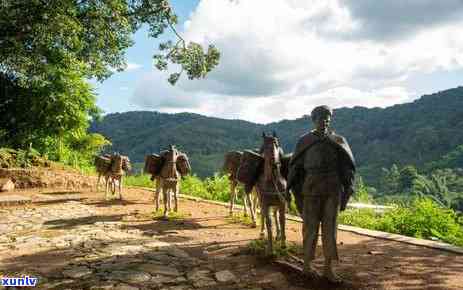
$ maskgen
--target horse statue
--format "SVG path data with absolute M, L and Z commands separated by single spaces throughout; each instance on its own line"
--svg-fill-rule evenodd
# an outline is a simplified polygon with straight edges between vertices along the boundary
M 287 204 L 285 196 L 286 184 L 285 170 L 287 157 L 286 159 L 275 132 L 273 132 L 273 136 L 268 136 L 263 132 L 263 145 L 261 149 L 263 157 L 263 170 L 261 170 L 255 186 L 259 197 L 261 209 L 261 236 L 264 236 L 264 223 L 267 230 L 267 241 L 266 254 L 270 256 L 273 252 L 273 241 L 272 222 L 270 214 L 270 207 L 276 207 L 274 214 L 276 229 L 276 239 L 281 241 L 281 247 L 286 247 L 286 241 L 285 228 Z
M 121 191 L 122 191 L 123 176 L 124 172 L 128 172 L 131 171 L 131 167 L 130 160 L 127 156 L 116 154 L 117 155 L 113 155 L 111 159 L 112 159 L 111 172 L 109 177 L 111 181 L 112 185 L 112 193 L 114 194 L 116 190 L 116 186 L 118 187 L 118 191 L 119 195 L 118 199 L 122 199 Z M 106 199 L 108 199 L 107 192 L 106 193 Z
M 156 186 L 154 198 L 156 211 L 158 211 L 162 192 L 164 207 L 164 211 L 163 215 L 166 219 L 172 208 L 172 194 L 174 199 L 174 212 L 178 211 L 178 195 L 180 183 L 180 178 L 186 175 L 192 170 L 187 156 L 179 151 L 171 144 L 169 150 L 161 152 L 159 157 L 150 160 L 159 160 L 151 163 L 154 164 L 157 162 L 154 169 L 147 171 L 152 174 L 152 180 L 156 182 Z M 147 162 L 151 158 L 145 158 L 145 168 L 149 168 L 150 166 Z M 157 156 L 156 154 L 151 156 Z
M 105 183 L 105 197 L 107 200 L 109 199 L 108 194 L 109 190 L 113 194 L 115 194 L 117 185 L 119 191 L 119 199 L 122 199 L 121 193 L 122 189 L 122 179 L 124 171 L 127 172 L 131 171 L 131 166 L 130 161 L 128 157 L 123 155 L 115 154 L 113 155 L 105 154 L 102 156 L 95 156 L 95 164 L 96 170 L 98 174 L 97 187 L 98 191 L 101 177 L 103 176 Z
M 94 163 L 98 176 L 96 187 L 96 190 L 99 191 L 99 188 L 101 177 L 103 177 L 105 184 L 105 188 L 107 191 L 109 180 L 110 182 L 109 176 L 110 178 L 111 164 L 111 155 L 109 154 L 105 154 L 101 156 L 95 156 Z
M 230 199 L 229 214 L 233 216 L 234 206 L 237 196 L 237 187 L 239 182 L 238 177 L 238 170 L 240 166 L 243 156 L 243 152 L 239 151 L 230 151 L 225 154 L 224 163 L 222 171 L 228 174 L 229 179 L 230 183 Z M 249 203 L 249 212 L 251 216 L 253 222 L 253 226 L 256 226 L 256 208 L 257 202 L 252 200 L 251 195 L 252 185 L 245 185 L 245 195 L 243 199 L 244 205 L 244 215 L 247 216 L 248 208 Z

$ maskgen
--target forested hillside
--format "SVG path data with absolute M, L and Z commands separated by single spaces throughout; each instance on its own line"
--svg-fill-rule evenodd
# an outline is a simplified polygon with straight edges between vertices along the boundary
M 454 156 L 458 153 L 457 147 L 463 144 L 463 86 L 430 95 L 426 95 L 411 103 L 401 104 L 386 108 L 369 108 L 360 107 L 335 109 L 333 124 L 334 130 L 348 139 L 357 160 L 362 175 L 370 185 L 377 183 L 382 167 L 389 168 L 393 163 L 402 166 L 410 164 L 425 168 L 438 163 L 444 155 L 454 152 L 451 167 L 463 167 L 459 162 L 463 159 Z M 110 114 L 104 117 L 102 121 L 91 125 L 91 131 L 100 133 L 110 139 L 113 144 L 112 150 L 127 154 L 136 162 L 142 162 L 145 154 L 156 152 L 170 144 L 175 144 L 191 156 L 193 169 L 200 176 L 210 175 L 221 168 L 224 151 L 258 147 L 261 141 L 260 136 L 263 130 L 270 132 L 274 129 L 280 137 L 285 152 L 292 151 L 299 136 L 311 128 L 312 124 L 308 117 L 294 120 L 286 120 L 264 125 L 238 120 L 229 120 L 207 117 L 191 113 L 171 114 L 144 111 Z

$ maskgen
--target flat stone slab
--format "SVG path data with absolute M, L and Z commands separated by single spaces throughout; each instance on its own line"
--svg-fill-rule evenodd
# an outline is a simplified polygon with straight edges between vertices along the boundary
M 167 266 L 152 264 L 145 264 L 138 266 L 139 270 L 149 273 L 153 275 L 157 275 L 155 274 L 166 276 L 172 276 L 176 277 L 180 275 L 179 271 L 175 268 Z
M 218 282 L 236 282 L 236 277 L 231 271 L 227 270 L 223 270 L 215 273 L 215 277 Z
M 0 206 L 7 206 L 11 205 L 20 204 L 31 203 L 32 201 L 32 199 L 31 198 L 18 195 L 6 194 L 1 194 L 0 197 Z

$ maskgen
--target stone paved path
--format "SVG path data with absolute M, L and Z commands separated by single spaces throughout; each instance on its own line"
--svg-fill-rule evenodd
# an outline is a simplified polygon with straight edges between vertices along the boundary
M 39 277 L 39 289 L 155 289 L 176 290 L 199 289 L 263 289 L 258 287 L 248 287 L 248 281 L 238 278 L 231 270 L 218 270 L 206 260 L 192 256 L 172 243 L 160 241 L 156 235 L 149 235 L 138 229 L 127 229 L 127 216 L 117 215 L 122 221 L 114 221 L 116 216 L 98 217 L 99 211 L 97 207 L 77 201 L 63 201 L 59 203 L 41 207 L 5 208 L 0 209 L 0 252 L 6 253 L 1 258 L 0 276 L 21 276 L 26 275 Z
M 80 193 L 36 191 L 15 193 L 31 198 L 32 204 L 0 207 L 0 276 L 39 276 L 39 286 L 35 289 L 162 289 L 166 290 L 213 289 L 221 290 L 320 289 L 463 289 L 463 256 L 411 245 L 377 239 L 339 231 L 338 238 L 341 261 L 338 269 L 348 282 L 340 286 L 329 285 L 323 282 L 300 281 L 292 274 L 243 250 L 247 249 L 248 243 L 259 236 L 258 230 L 242 224 L 238 224 L 227 219 L 227 211 L 224 207 L 180 200 L 180 210 L 184 217 L 167 221 L 153 219 L 151 193 L 140 190 L 128 190 L 124 195 L 124 201 L 104 201 L 102 193 L 88 192 Z M 290 222 L 287 230 L 288 240 L 300 244 L 301 224 Z M 321 248 L 314 264 L 319 271 L 322 267 Z

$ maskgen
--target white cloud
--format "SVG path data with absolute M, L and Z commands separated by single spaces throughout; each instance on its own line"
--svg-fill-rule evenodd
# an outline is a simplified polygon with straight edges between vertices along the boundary
M 132 71 L 142 68 L 142 65 L 136 63 L 128 62 L 127 65 L 127 67 L 125 71 Z
M 463 67 L 463 36 L 459 31 L 462 23 L 456 15 L 460 15 L 462 7 L 456 5 L 459 0 L 433 1 L 386 1 L 314 0 L 310 1 L 288 0 L 254 0 L 250 1 L 202 0 L 184 25 L 184 38 L 204 44 L 214 43 L 222 53 L 220 65 L 204 80 L 192 81 L 181 79 L 175 88 L 166 83 L 167 75 L 156 72 L 145 76 L 138 85 L 132 101 L 136 104 L 166 111 L 186 110 L 220 117 L 237 118 L 263 122 L 275 121 L 284 118 L 295 118 L 310 112 L 311 108 L 322 103 L 335 107 L 360 105 L 369 107 L 376 106 L 382 107 L 406 101 L 415 95 L 414 89 L 407 86 L 408 77 L 422 73 L 454 70 Z M 435 9 L 434 13 L 425 9 Z M 376 7 L 370 3 L 379 3 Z

